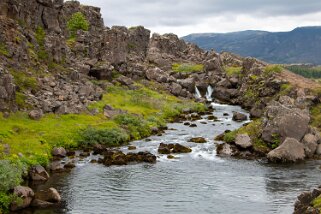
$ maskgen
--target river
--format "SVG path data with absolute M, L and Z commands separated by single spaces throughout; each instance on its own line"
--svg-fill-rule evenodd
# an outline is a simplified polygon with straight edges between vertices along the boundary
M 44 186 L 49 187 L 55 187 L 60 192 L 64 202 L 62 207 L 48 210 L 37 210 L 33 212 L 38 214 L 45 213 L 52 214 L 56 213 L 89 214 L 122 213 L 126 214 L 191 213 L 241 214 L 258 213 L 292 213 L 295 200 L 301 192 L 320 185 L 320 161 L 309 161 L 296 165 L 272 165 L 261 161 L 245 160 L 216 156 L 214 137 L 227 129 L 233 130 L 238 128 L 244 124 L 232 121 L 232 111 L 247 113 L 238 106 L 212 104 L 216 110 L 212 113 L 222 121 L 216 122 L 205 120 L 196 121 L 197 127 L 192 128 L 179 123 L 168 124 L 169 129 L 161 136 L 149 137 L 150 141 L 142 140 L 131 143 L 142 151 L 149 151 L 156 154 L 159 143 L 179 143 L 190 146 L 193 150 L 190 154 L 176 155 L 177 159 L 171 160 L 167 159 L 166 155 L 159 155 L 156 165 L 142 164 L 106 167 L 102 165 L 89 163 L 90 159 L 86 159 L 78 163 L 76 168 L 69 173 L 59 174 L 54 175 Z M 186 142 L 192 137 L 205 137 L 209 143 L 199 144 Z M 229 116 L 222 115 L 227 112 Z M 126 147 L 121 149 L 127 151 Z

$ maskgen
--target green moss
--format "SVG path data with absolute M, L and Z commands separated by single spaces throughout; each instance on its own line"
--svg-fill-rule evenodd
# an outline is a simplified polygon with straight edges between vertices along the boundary
M 74 37 L 69 38 L 66 42 L 66 43 L 69 48 L 74 48 L 74 47 L 76 43 L 76 38 Z
M 321 104 L 319 104 L 317 105 L 312 107 L 310 111 L 311 116 L 311 120 L 312 122 L 311 121 L 312 126 L 313 126 L 319 129 L 320 131 L 321 129 Z
M 317 198 L 313 200 L 312 205 L 314 208 L 319 209 L 320 212 L 321 210 L 321 196 L 317 197 Z
M 73 14 L 70 19 L 67 23 L 67 27 L 70 32 L 71 38 L 76 36 L 77 31 L 79 30 L 88 31 L 89 29 L 89 23 L 84 15 L 80 12 L 77 12 Z
M 233 132 L 229 132 L 224 135 L 224 141 L 227 143 L 231 143 L 235 142 L 236 137 L 237 133 L 237 131 L 231 131 Z
M 19 90 L 20 92 L 28 90 L 35 90 L 38 88 L 38 84 L 37 80 L 33 75 L 27 74 L 27 73 L 23 71 L 19 71 L 14 69 L 9 69 L 9 70 L 11 74 L 14 78 L 15 85 L 16 84 L 19 88 Z
M 45 42 L 46 34 L 43 28 L 39 26 L 38 28 L 37 26 L 35 33 L 35 37 L 39 46 L 39 48 L 37 52 L 38 58 L 39 59 L 44 61 L 48 60 L 48 54 L 45 49 Z
M 282 83 L 279 94 L 281 96 L 287 95 L 293 90 L 293 86 L 292 85 L 288 83 L 284 83 L 283 85 Z
M 9 52 L 6 45 L 5 44 L 0 42 L 0 54 L 5 56 L 8 57 L 10 56 Z
M 237 67 L 231 66 L 225 66 L 224 69 L 227 75 L 230 76 L 237 75 L 241 75 L 242 67 L 238 67 L 237 65 Z
M 174 63 L 173 65 L 172 63 L 172 69 L 174 72 L 187 73 L 194 72 L 198 72 L 203 71 L 204 67 L 204 65 L 200 64 L 187 64 L 183 63 L 183 64 L 178 63 Z

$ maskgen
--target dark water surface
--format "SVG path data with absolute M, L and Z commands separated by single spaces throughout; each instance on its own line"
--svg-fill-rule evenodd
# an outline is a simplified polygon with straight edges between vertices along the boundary
M 151 137 L 151 142 L 139 141 L 132 143 L 137 146 L 139 150 L 152 152 L 157 155 L 157 148 L 160 142 L 169 143 L 179 143 L 193 147 L 193 152 L 189 154 L 175 155 L 180 159 L 168 160 L 166 156 L 160 155 L 155 165 L 146 164 L 106 167 L 102 165 L 88 163 L 89 159 L 82 162 L 70 173 L 54 176 L 45 186 L 52 186 L 58 189 L 64 201 L 64 208 L 54 209 L 46 211 L 40 210 L 33 213 L 62 213 L 85 214 L 123 213 L 127 214 L 190 213 L 196 214 L 207 213 L 242 214 L 257 213 L 292 213 L 295 200 L 299 193 L 319 185 L 321 180 L 321 174 L 319 168 L 321 162 L 312 161 L 293 166 L 276 166 L 257 161 L 241 160 L 225 157 L 217 157 L 213 138 L 227 129 L 234 130 L 243 124 L 231 121 L 232 111 L 244 112 L 240 107 L 214 104 L 216 110 L 214 114 L 222 120 L 218 122 L 210 122 L 205 119 L 197 122 L 198 127 L 192 128 L 177 123 L 167 125 L 171 128 L 177 130 L 169 130 L 162 136 Z M 191 137 L 205 136 L 209 142 L 201 145 L 187 142 Z M 229 117 L 223 117 L 224 112 L 229 113 Z M 209 122 L 203 125 L 202 121 Z

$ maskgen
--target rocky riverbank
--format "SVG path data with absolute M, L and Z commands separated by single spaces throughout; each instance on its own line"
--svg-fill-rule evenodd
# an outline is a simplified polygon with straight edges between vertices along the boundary
M 197 89 L 199 98 L 204 97 L 209 86 L 214 89 L 213 96 L 223 102 L 240 105 L 249 110 L 254 121 L 238 130 L 226 133 L 222 138 L 228 144 L 219 145 L 217 152 L 246 158 L 263 156 L 274 162 L 294 162 L 309 158 L 320 158 L 320 102 L 321 98 L 320 85 L 290 73 L 278 65 L 271 65 L 253 58 L 243 58 L 230 53 L 219 54 L 214 51 L 205 51 L 194 45 L 185 42 L 173 34 L 160 35 L 156 34 L 150 35 L 150 31 L 141 26 L 128 28 L 116 26 L 110 28 L 104 26 L 99 8 L 81 5 L 76 1 L 49 0 L 15 1 L 5 0 L 0 3 L 0 109 L 1 113 L 0 152 L 0 160 L 9 160 L 8 167 L 24 165 L 11 175 L 16 182 L 7 184 L 5 189 L 0 189 L 0 194 L 6 195 L 21 179 L 22 172 L 27 168 L 39 164 L 45 166 L 52 157 L 51 151 L 54 147 L 81 148 L 103 142 L 111 146 L 119 146 L 129 141 L 149 136 L 168 121 L 183 113 L 205 109 L 201 105 L 191 102 Z M 2 209 L 7 208 L 11 197 L 1 202 Z M 235 114 L 235 120 L 243 120 L 242 115 Z

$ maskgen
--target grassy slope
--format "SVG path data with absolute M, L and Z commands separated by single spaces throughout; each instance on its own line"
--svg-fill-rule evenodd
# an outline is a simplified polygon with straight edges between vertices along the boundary
M 34 121 L 29 119 L 26 113 L 19 112 L 12 115 L 7 119 L 0 116 L 0 141 L 2 146 L 0 156 L 2 159 L 13 158 L 18 158 L 17 154 L 21 153 L 27 163 L 32 165 L 37 163 L 46 164 L 50 158 L 50 151 L 54 146 L 73 147 L 80 147 L 79 142 L 81 142 L 81 131 L 90 126 L 97 129 L 111 129 L 116 127 L 123 128 L 112 119 L 108 119 L 102 114 L 104 105 L 108 104 L 115 108 L 124 110 L 148 122 L 149 127 L 157 126 L 161 123 L 180 113 L 183 108 L 201 109 L 201 106 L 190 101 L 182 101 L 175 97 L 165 93 L 159 93 L 143 87 L 137 90 L 127 90 L 123 88 L 114 86 L 108 89 L 107 93 L 104 95 L 103 100 L 92 104 L 89 108 L 98 108 L 100 113 L 96 115 L 82 114 L 58 115 L 50 114 L 46 115 L 39 121 Z M 6 156 L 3 152 L 3 145 L 7 143 L 10 147 L 10 154 Z

